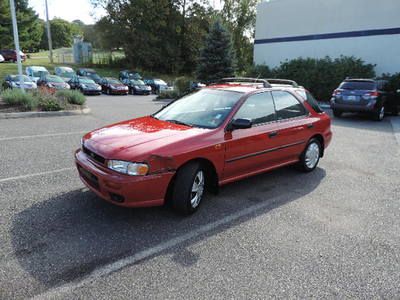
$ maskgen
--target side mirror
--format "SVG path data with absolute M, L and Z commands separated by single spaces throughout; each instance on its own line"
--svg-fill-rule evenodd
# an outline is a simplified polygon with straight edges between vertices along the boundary
M 239 129 L 247 129 L 252 127 L 252 121 L 248 119 L 235 119 L 230 123 L 229 130 L 231 131 Z
M 400 95 L 400 89 L 399 89 L 396 91 L 398 95 L 399 93 Z

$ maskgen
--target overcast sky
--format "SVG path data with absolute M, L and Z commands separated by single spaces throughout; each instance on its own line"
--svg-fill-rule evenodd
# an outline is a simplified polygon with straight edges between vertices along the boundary
M 49 10 L 49 16 L 51 20 L 56 17 L 71 21 L 78 19 L 82 20 L 85 24 L 91 24 L 95 23 L 98 18 L 104 15 L 104 11 L 100 9 L 94 9 L 90 3 L 90 0 L 48 0 Z M 30 5 L 33 7 L 42 19 L 45 19 L 45 0 L 29 0 Z M 220 6 L 221 0 L 210 0 L 210 5 L 215 5 L 218 9 Z

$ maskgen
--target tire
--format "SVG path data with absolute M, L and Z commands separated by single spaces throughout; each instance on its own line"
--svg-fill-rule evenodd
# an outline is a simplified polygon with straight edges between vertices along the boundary
M 319 140 L 314 138 L 308 142 L 308 143 L 305 149 L 300 158 L 300 161 L 298 165 L 301 171 L 306 172 L 312 172 L 318 165 L 322 152 L 322 146 Z
M 333 113 L 335 117 L 340 118 L 342 116 L 343 112 L 335 109 L 333 109 Z
M 205 187 L 206 181 L 206 172 L 200 163 L 196 162 L 192 162 L 184 166 L 177 171 L 172 193 L 172 205 L 175 210 L 184 215 L 189 215 L 195 212 L 199 207 L 204 196 Z M 195 189 L 196 189 L 195 185 L 196 183 L 198 187 L 196 193 Z
M 392 109 L 391 112 L 393 116 L 398 116 L 399 112 L 399 107 L 395 104 Z
M 385 106 L 381 106 L 378 110 L 378 111 L 373 114 L 373 119 L 376 121 L 382 121 L 384 119 L 385 113 Z
M 107 95 L 111 95 L 111 91 L 110 88 L 109 89 L 108 87 L 106 91 Z

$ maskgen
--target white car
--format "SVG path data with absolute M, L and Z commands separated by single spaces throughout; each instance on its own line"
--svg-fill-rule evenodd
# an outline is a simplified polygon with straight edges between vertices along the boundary
M 3 56 L 1 54 L 0 56 L 0 63 L 4 62 L 5 60 Z
M 35 82 L 36 84 L 42 75 L 46 75 L 50 74 L 48 70 L 44 67 L 40 66 L 30 66 L 26 68 L 26 75 L 31 78 L 31 80 Z
M 54 72 L 54 74 L 60 77 L 66 82 L 67 82 L 70 80 L 75 76 L 76 76 L 76 73 L 72 68 L 68 67 L 64 67 L 60 66 L 62 67 L 55 67 Z

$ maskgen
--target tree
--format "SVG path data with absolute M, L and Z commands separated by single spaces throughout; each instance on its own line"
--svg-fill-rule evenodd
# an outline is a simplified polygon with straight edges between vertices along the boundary
M 255 29 L 256 15 L 256 7 L 260 0 L 225 0 L 221 14 L 228 29 L 232 32 L 233 40 L 233 46 L 237 57 L 238 67 L 239 71 L 244 71 L 253 64 L 253 41 Z
M 198 69 L 198 79 L 207 82 L 215 81 L 221 78 L 234 76 L 235 70 L 235 64 L 234 53 L 232 47 L 231 36 L 229 32 L 222 24 L 220 20 L 214 22 L 206 39 L 205 46 L 201 52 Z
M 65 47 L 71 47 L 73 43 L 73 38 L 78 35 L 82 35 L 82 31 L 79 26 L 75 23 L 71 23 L 65 20 L 59 18 L 55 18 L 50 21 L 51 34 L 52 38 L 53 46 L 54 49 Z M 42 36 L 41 45 L 42 49 L 48 49 L 48 43 L 47 32 L 45 29 Z M 44 21 L 42 26 L 46 26 L 45 25 Z
M 16 12 L 20 43 L 21 49 L 26 50 L 33 51 L 39 48 L 41 38 L 43 30 L 38 17 L 33 9 L 29 7 L 28 0 L 18 0 L 15 2 L 16 6 Z M 0 0 L 0 48 L 7 48 L 14 49 L 14 44 L 12 24 L 9 2 L 8 0 Z

